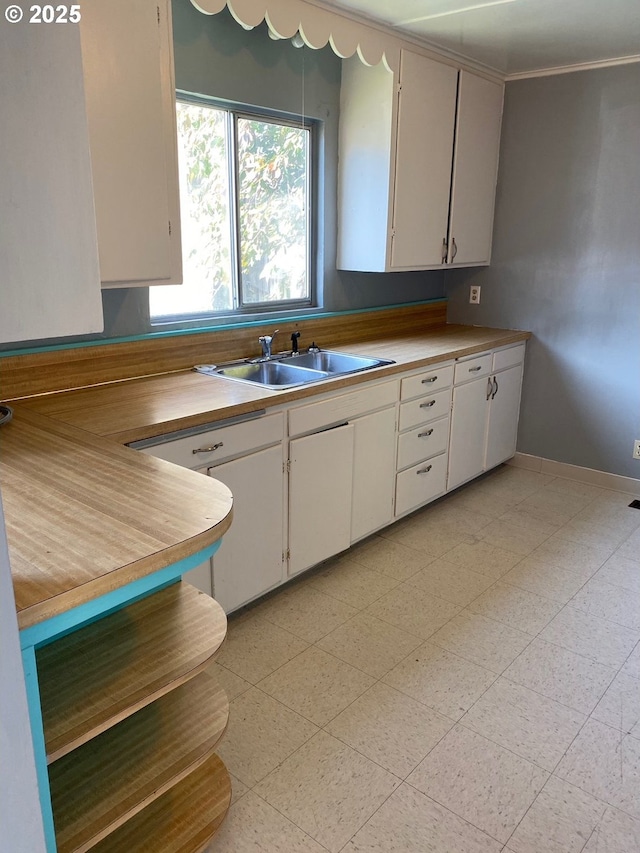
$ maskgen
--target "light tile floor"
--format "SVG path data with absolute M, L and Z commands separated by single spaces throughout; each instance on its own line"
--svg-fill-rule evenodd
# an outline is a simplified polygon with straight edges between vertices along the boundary
M 231 699 L 230 725 L 219 750 L 234 780 L 233 805 L 209 853 L 323 853 L 611 853 L 639 853 L 640 837 L 640 511 L 628 508 L 629 495 L 506 466 L 390 527 L 229 620 L 229 637 L 216 666 Z

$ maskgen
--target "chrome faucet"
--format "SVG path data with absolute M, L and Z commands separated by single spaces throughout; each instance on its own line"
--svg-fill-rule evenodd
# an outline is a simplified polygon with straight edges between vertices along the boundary
M 273 340 L 275 336 L 279 331 L 279 329 L 277 329 L 270 335 L 259 336 L 259 341 L 262 347 L 263 356 L 264 360 L 272 358 L 272 354 L 271 349 Z

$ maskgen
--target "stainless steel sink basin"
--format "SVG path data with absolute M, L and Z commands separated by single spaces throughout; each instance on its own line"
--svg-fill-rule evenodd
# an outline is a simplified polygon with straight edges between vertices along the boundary
M 290 357 L 286 363 L 293 363 L 297 366 L 323 371 L 333 375 L 351 373 L 393 363 L 393 361 L 354 355 L 332 351 L 322 350 L 318 352 L 309 352 Z
M 303 366 L 293 365 L 279 361 L 268 361 L 270 362 L 246 363 L 235 364 L 215 369 L 212 374 L 241 381 L 255 383 L 267 388 L 280 389 L 316 381 L 326 378 L 330 375 L 325 371 L 310 369 Z
M 242 361 L 220 366 L 212 365 L 196 365 L 195 370 L 208 375 L 219 376 L 237 381 L 252 383 L 273 390 L 289 388 L 341 375 L 349 374 L 395 363 L 389 360 L 357 356 L 338 352 L 320 350 L 316 352 L 309 352 L 298 355 L 279 355 L 270 361 Z

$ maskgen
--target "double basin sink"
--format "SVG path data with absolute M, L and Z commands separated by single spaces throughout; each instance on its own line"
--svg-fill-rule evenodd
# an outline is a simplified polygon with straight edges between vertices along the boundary
M 357 372 L 395 363 L 390 360 L 365 357 L 324 350 L 295 355 L 275 356 L 272 360 L 236 362 L 218 367 L 211 365 L 199 365 L 194 368 L 200 372 L 233 380 L 252 383 L 273 390 L 289 388 L 338 376 Z

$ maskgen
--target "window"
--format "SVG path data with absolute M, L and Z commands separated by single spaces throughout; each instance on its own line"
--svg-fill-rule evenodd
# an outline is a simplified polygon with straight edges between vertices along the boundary
M 178 102 L 177 109 L 184 285 L 150 287 L 150 310 L 152 319 L 163 321 L 243 310 L 265 310 L 312 305 L 310 198 L 311 180 L 311 123 L 281 119 L 222 108 L 199 102 Z

